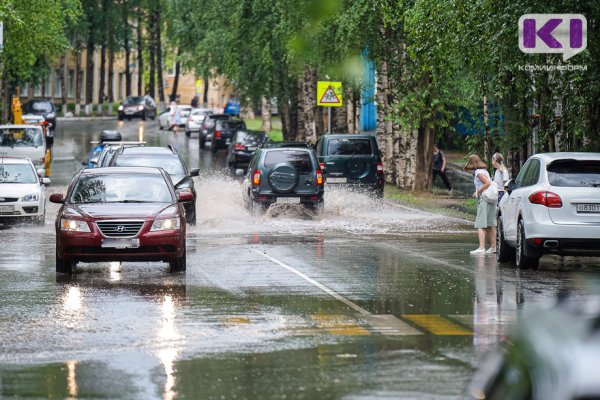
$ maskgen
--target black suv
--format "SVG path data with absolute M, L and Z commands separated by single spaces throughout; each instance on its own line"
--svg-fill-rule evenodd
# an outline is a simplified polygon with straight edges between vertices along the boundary
M 266 139 L 266 134 L 262 132 L 256 132 L 241 130 L 234 133 L 231 143 L 228 149 L 228 153 L 226 162 L 231 171 L 235 174 L 235 171 L 240 168 L 246 169 L 252 157 L 259 147 Z
M 192 176 L 199 176 L 199 168 L 188 170 L 185 163 L 173 146 L 163 147 L 121 147 L 111 160 L 109 166 L 122 167 L 159 167 L 165 170 L 171 178 L 177 193 L 189 192 L 193 194 L 193 199 L 182 203 L 185 209 L 187 222 L 191 225 L 196 225 L 196 193 Z
M 333 134 L 323 136 L 317 141 L 316 152 L 320 165 L 326 175 L 326 181 L 328 185 L 341 185 L 362 188 L 372 191 L 379 197 L 383 197 L 384 181 L 383 165 L 381 159 L 375 136 L 363 134 Z
M 227 114 L 213 114 L 207 116 L 204 120 L 201 128 L 199 132 L 200 133 L 199 137 L 200 141 L 199 145 L 201 149 L 204 149 L 207 138 L 210 132 L 211 136 L 215 128 L 217 120 L 228 120 L 232 119 L 232 116 Z
M 232 119 L 228 120 L 218 119 L 213 128 L 209 130 L 206 140 L 211 140 L 211 151 L 213 154 L 217 152 L 217 150 L 227 148 L 231 144 L 232 136 L 239 130 L 246 130 L 246 125 L 242 120 L 236 119 Z
M 56 110 L 54 105 L 50 99 L 32 99 L 25 103 L 22 108 L 24 114 L 31 114 L 43 116 L 43 117 L 47 122 L 52 124 L 51 129 L 55 129 L 56 125 Z
M 145 96 L 128 96 L 118 108 L 118 119 L 122 120 L 126 118 L 129 120 L 135 117 L 140 117 L 143 121 L 148 118 L 155 119 L 157 114 L 156 108 L 156 104 L 152 97 L 147 95 Z
M 243 196 L 248 209 L 253 213 L 266 210 L 271 204 L 301 204 L 312 209 L 318 213 L 322 213 L 324 208 L 324 178 L 313 150 L 308 149 L 292 148 L 279 148 L 275 149 L 258 149 L 251 161 L 243 183 Z

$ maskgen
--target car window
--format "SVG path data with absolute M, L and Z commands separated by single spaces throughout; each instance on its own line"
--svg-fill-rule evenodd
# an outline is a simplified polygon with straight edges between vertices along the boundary
M 108 174 L 104 175 L 81 175 L 75 185 L 72 193 L 70 197 L 70 202 L 75 203 L 123 202 L 150 202 L 169 203 L 173 201 L 172 195 L 168 185 L 162 175 L 139 174 L 131 175 Z
M 523 186 L 529 186 L 533 185 L 537 183 L 539 179 L 540 167 L 540 161 L 536 159 L 532 159 L 531 164 L 527 171 L 526 175 L 524 177 L 523 182 Z
M 37 183 L 37 177 L 35 172 L 29 164 L 0 164 L 0 183 L 13 183 L 28 184 Z
M 281 163 L 288 163 L 292 165 L 301 173 L 311 173 L 313 169 L 312 161 L 308 152 L 307 151 L 289 150 L 283 150 L 279 151 L 270 151 L 266 154 L 264 162 L 265 167 L 272 168 Z
M 323 143 L 323 139 L 321 139 L 317 142 L 316 151 L 317 155 L 321 156 L 322 154 Z
M 29 104 L 28 109 L 28 110 L 38 112 L 42 112 L 46 113 L 54 111 L 53 110 L 53 106 L 51 102 L 47 101 L 34 101 Z
M 143 97 L 131 96 L 129 97 L 127 97 L 123 103 L 123 104 L 128 105 L 135 104 L 139 104 L 143 102 L 144 100 L 144 98 Z
M 559 160 L 551 163 L 547 168 L 549 182 L 551 186 L 570 187 L 600 187 L 600 161 L 563 160 Z
M 0 147 L 34 147 L 43 146 L 44 143 L 42 130 L 37 128 L 8 128 L 0 130 Z
M 328 155 L 373 155 L 372 150 L 371 141 L 368 139 L 330 139 L 328 142 Z
M 146 154 L 144 155 L 119 155 L 116 159 L 115 166 L 122 167 L 159 167 L 164 169 L 169 175 L 176 176 L 185 175 L 185 170 L 178 156 L 169 156 Z
M 222 120 L 218 122 L 222 129 L 227 129 L 231 130 L 238 129 L 246 129 L 246 124 L 242 121 L 232 121 Z
M 515 188 L 521 187 L 523 186 L 523 182 L 527 173 L 528 170 L 532 162 L 532 159 L 529 159 L 523 166 L 515 179 Z

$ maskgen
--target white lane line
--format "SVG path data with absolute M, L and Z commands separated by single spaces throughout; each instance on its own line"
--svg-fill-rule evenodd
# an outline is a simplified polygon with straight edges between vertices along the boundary
M 359 313 L 364 316 L 371 316 L 372 314 L 368 311 L 361 307 L 355 304 L 342 296 L 329 288 L 294 268 L 282 262 L 263 252 L 253 249 L 254 252 L 264 257 L 295 274 L 306 281 L 328 294 L 337 300 L 345 304 Z
M 262 256 L 293 273 L 326 293 L 359 313 L 364 321 L 376 332 L 383 335 L 422 335 L 423 333 L 405 322 L 392 315 L 377 315 L 373 314 L 352 302 L 326 286 L 311 278 L 296 269 L 273 257 L 259 250 L 253 249 L 254 252 Z

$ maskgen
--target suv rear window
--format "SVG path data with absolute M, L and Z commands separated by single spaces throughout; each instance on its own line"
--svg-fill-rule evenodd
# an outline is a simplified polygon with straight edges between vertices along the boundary
M 51 102 L 49 101 L 32 101 L 29 106 L 29 110 L 33 111 L 42 112 L 52 112 L 53 110 L 53 106 Z
M 219 121 L 219 125 L 220 125 L 222 129 L 235 130 L 239 130 L 246 129 L 245 123 L 242 121 Z
M 330 139 L 328 142 L 328 155 L 371 155 L 374 153 L 372 151 L 371 140 L 367 139 Z
M 270 151 L 266 154 L 264 163 L 267 168 L 272 168 L 281 163 L 288 163 L 294 166 L 299 173 L 312 173 L 313 169 L 312 161 L 309 153 L 305 151 L 289 150 L 283 150 L 279 151 Z
M 600 187 L 600 161 L 559 160 L 552 163 L 547 167 L 549 183 L 553 186 L 566 187 Z

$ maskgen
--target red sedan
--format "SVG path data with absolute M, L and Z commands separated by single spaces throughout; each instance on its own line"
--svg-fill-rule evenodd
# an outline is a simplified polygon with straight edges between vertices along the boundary
M 162 169 L 141 167 L 120 167 L 118 168 L 106 168 L 84 169 L 77 173 L 69 185 L 66 196 L 54 193 L 50 198 L 51 202 L 62 203 L 55 222 L 56 234 L 56 271 L 71 273 L 78 262 L 117 261 L 160 261 L 169 263 L 171 272 L 186 270 L 186 250 L 185 243 L 186 227 L 185 212 L 180 202 L 190 201 L 193 194 L 184 192 L 176 194 L 170 178 Z

